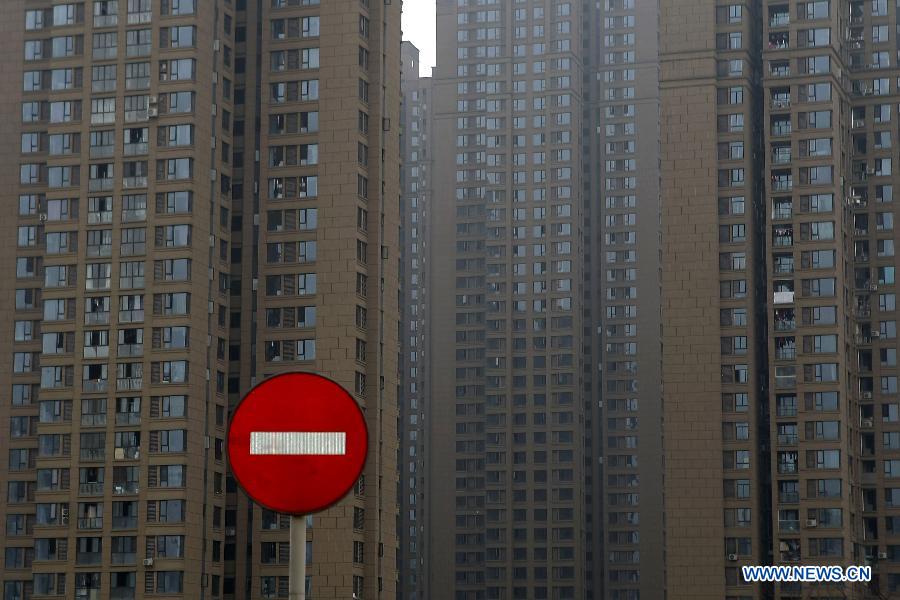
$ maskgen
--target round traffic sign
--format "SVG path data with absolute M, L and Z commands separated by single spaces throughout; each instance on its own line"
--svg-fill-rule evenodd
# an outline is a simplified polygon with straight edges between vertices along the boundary
M 242 400 L 232 416 L 227 437 L 227 451 L 231 469 L 238 483 L 255 502 L 277 512 L 294 515 L 302 515 L 320 511 L 339 501 L 350 491 L 362 472 L 368 451 L 368 435 L 364 415 L 354 398 L 338 384 L 324 377 L 309 373 L 289 373 L 270 378 L 257 385 Z

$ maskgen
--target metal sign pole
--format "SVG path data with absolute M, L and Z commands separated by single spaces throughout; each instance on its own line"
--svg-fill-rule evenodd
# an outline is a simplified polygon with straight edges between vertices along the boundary
M 307 529 L 306 522 L 306 516 L 292 516 L 290 524 L 290 555 L 289 578 L 289 600 L 306 600 L 306 533 Z

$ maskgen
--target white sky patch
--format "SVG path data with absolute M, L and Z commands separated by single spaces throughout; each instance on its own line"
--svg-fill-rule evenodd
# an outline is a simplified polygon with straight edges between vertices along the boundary
M 431 76 L 431 69 L 436 63 L 436 36 L 435 27 L 436 9 L 435 0 L 404 0 L 403 5 L 403 17 L 402 26 L 404 39 L 412 42 L 420 51 L 420 76 Z

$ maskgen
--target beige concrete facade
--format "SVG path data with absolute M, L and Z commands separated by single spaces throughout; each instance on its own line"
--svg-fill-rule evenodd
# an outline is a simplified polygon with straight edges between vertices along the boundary
M 4 90 L 5 163 L 7 271 L 8 346 L 0 373 L 10 401 L 0 402 L 0 417 L 12 435 L 0 437 L 0 476 L 6 497 L 0 543 L 4 550 L 3 597 L 18 600 L 51 596 L 127 600 L 133 598 L 275 598 L 287 595 L 287 520 L 250 505 L 227 475 L 223 443 L 229 410 L 256 381 L 287 370 L 314 370 L 336 380 L 353 393 L 366 410 L 372 446 L 364 478 L 346 501 L 311 520 L 308 575 L 312 597 L 394 598 L 396 577 L 398 365 L 400 20 L 400 3 L 125 0 L 68 3 L 15 1 L 0 6 L 7 54 Z

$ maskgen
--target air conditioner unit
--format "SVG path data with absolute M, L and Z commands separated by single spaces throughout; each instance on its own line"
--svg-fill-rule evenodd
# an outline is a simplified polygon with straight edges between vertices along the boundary
M 888 557 L 888 556 L 887 552 L 879 552 L 878 554 L 878 558 L 881 559 L 887 559 Z
M 880 331 L 872 331 L 871 334 L 871 338 L 876 339 L 880 338 Z
M 878 285 L 877 283 L 873 283 L 869 285 L 870 292 L 871 291 L 877 291 L 878 289 Z
M 876 173 L 876 169 L 873 167 L 866 167 L 866 171 L 865 171 L 867 175 L 873 175 Z
M 727 560 L 733 562 L 738 560 L 737 554 L 732 553 L 727 555 Z
M 862 422 L 862 426 L 868 428 L 869 428 L 873 427 L 874 423 L 873 424 L 873 419 L 863 419 Z
M 158 104 L 158 96 L 154 95 L 150 95 L 152 96 L 149 96 L 149 104 L 150 106 L 154 106 Z
M 145 558 L 143 561 L 143 566 L 148 567 L 152 567 L 154 563 L 154 559 L 152 558 Z
M 44 222 L 48 220 L 48 214 L 43 212 L 39 214 L 39 220 L 42 222 Z
M 814 528 L 817 527 L 817 520 L 815 519 L 808 519 L 806 522 L 806 526 L 810 528 Z
M 865 391 L 863 392 L 862 393 L 862 398 L 865 399 L 872 399 L 873 395 L 871 391 Z
M 148 117 L 153 118 L 159 117 L 158 116 L 159 112 L 157 107 L 151 106 L 148 110 Z

